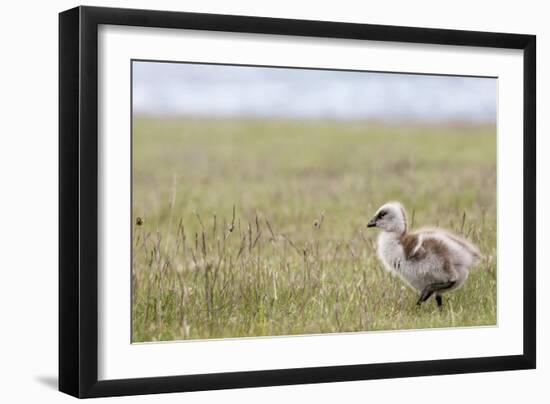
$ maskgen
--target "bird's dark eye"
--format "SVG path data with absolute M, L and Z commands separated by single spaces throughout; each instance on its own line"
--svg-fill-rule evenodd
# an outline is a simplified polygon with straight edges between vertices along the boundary
M 381 211 L 380 213 L 379 211 L 378 217 L 379 219 L 384 217 L 387 213 L 387 211 Z

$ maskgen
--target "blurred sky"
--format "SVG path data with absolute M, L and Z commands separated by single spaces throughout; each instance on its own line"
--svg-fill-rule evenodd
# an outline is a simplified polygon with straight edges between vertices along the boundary
M 497 80 L 492 78 L 480 78 L 336 71 L 175 63 L 143 62 L 133 62 L 133 96 L 134 112 L 155 115 L 175 115 L 217 117 L 243 117 L 297 119 L 373 119 L 387 121 L 445 121 L 496 122 L 496 112 Z

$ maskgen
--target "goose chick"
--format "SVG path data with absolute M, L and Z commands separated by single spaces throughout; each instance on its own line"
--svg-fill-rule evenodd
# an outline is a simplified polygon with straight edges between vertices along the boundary
M 383 205 L 369 222 L 367 227 L 379 227 L 382 231 L 378 234 L 377 247 L 377 255 L 384 265 L 385 269 L 396 274 L 407 284 L 419 294 L 418 305 L 435 295 L 438 306 L 442 306 L 442 298 L 441 294 L 461 287 L 468 277 L 469 269 L 479 261 L 481 255 L 477 247 L 464 239 L 443 229 L 433 228 L 426 228 L 412 232 L 408 232 L 405 211 L 401 204 L 397 202 L 391 202 Z

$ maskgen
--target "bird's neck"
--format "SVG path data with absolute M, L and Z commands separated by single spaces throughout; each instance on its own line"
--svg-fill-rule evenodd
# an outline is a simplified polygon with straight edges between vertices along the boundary
M 401 238 L 407 235 L 407 227 L 405 223 L 403 226 L 400 226 L 394 229 L 389 230 L 383 229 L 381 233 L 381 234 L 386 233 L 388 237 Z

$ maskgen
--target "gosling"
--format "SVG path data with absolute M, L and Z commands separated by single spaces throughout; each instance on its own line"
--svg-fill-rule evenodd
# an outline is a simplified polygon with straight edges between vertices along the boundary
M 438 306 L 443 304 L 442 293 L 449 292 L 462 286 L 468 277 L 469 269 L 480 261 L 481 255 L 477 247 L 460 237 L 445 230 L 436 228 L 427 228 L 412 232 L 408 232 L 405 211 L 401 204 L 397 202 L 391 202 L 383 205 L 369 221 L 367 227 L 379 227 L 382 231 L 378 234 L 377 247 L 377 254 L 387 271 L 396 274 L 408 285 L 420 295 L 416 305 L 420 305 L 434 295 Z

